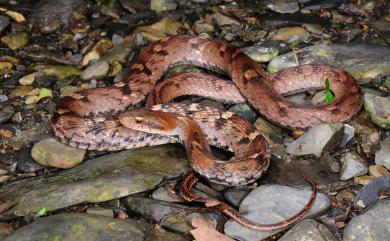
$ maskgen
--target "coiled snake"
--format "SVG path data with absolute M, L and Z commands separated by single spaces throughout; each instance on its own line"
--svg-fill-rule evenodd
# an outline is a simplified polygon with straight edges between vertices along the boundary
M 199 95 L 234 103 L 246 101 L 269 120 L 283 127 L 293 129 L 304 129 L 323 122 L 341 122 L 351 119 L 359 110 L 362 103 L 361 94 L 353 78 L 343 70 L 326 65 L 304 65 L 282 71 L 271 77 L 255 62 L 237 48 L 219 40 L 208 40 L 200 37 L 183 35 L 170 37 L 153 43 L 143 51 L 131 66 L 130 72 L 125 80 L 110 86 L 84 90 L 72 94 L 61 99 L 52 120 L 52 127 L 55 134 L 62 142 L 84 149 L 113 151 L 167 143 L 180 142 L 184 144 L 193 168 L 197 173 L 213 182 L 229 185 L 243 185 L 255 181 L 269 166 L 270 152 L 266 140 L 250 123 L 237 114 L 195 104 L 167 104 L 153 105 L 162 102 L 167 102 L 180 95 Z M 314 190 L 309 201 L 303 209 L 291 218 L 275 224 L 257 224 L 240 216 L 234 209 L 218 200 L 204 199 L 192 193 L 191 188 L 199 179 L 193 172 L 184 181 L 181 190 L 182 197 L 186 200 L 203 202 L 250 228 L 258 230 L 273 230 L 287 226 L 303 217 L 311 207 L 316 197 L 315 184 L 308 180 Z M 288 94 L 322 87 L 325 79 L 329 78 L 334 93 L 336 97 L 332 104 L 321 106 L 301 106 L 289 102 L 280 94 Z M 181 64 L 191 64 L 228 75 L 233 82 L 224 81 L 212 75 L 197 73 L 178 74 L 156 84 L 167 70 Z M 232 151 L 235 155 L 235 160 L 223 161 L 216 159 L 210 152 L 209 144 Z M 146 102 L 150 107 L 139 109 Z

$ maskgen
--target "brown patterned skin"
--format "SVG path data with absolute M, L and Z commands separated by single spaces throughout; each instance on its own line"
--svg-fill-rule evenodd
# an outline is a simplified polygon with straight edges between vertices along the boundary
M 220 94 L 230 87 L 235 94 L 227 101 L 240 102 L 245 99 L 265 117 L 283 127 L 294 129 L 304 129 L 322 122 L 342 122 L 348 120 L 357 113 L 361 106 L 362 99 L 358 88 L 352 77 L 342 70 L 324 65 L 308 65 L 285 70 L 270 78 L 261 67 L 238 49 L 222 41 L 205 39 L 193 36 L 176 36 L 154 43 L 144 50 L 132 65 L 127 79 L 111 86 L 80 91 L 61 99 L 52 121 L 52 126 L 55 134 L 62 142 L 85 149 L 109 151 L 175 142 L 183 142 L 195 170 L 203 176 L 214 182 L 231 185 L 244 185 L 257 179 L 268 167 L 270 153 L 266 141 L 250 124 L 235 114 L 197 105 L 186 106 L 177 104 L 155 105 L 149 109 L 133 110 L 143 105 L 147 97 L 163 74 L 170 68 L 182 64 L 192 64 L 226 74 L 233 80 L 234 86 L 214 80 L 208 91 L 215 87 Z M 329 79 L 336 98 L 332 104 L 318 107 L 308 106 L 300 106 L 287 102 L 279 93 L 289 93 L 322 87 L 325 77 Z M 259 230 L 269 230 L 287 226 L 307 213 L 315 198 L 315 188 L 312 197 L 303 210 L 282 224 L 268 225 L 255 224 L 241 217 L 227 206 L 219 205 L 215 207 L 245 226 Z M 219 161 L 211 155 L 207 142 L 235 152 L 236 160 L 228 162 Z M 163 90 L 149 96 L 148 104 L 158 103 L 163 95 Z M 195 179 L 191 178 L 191 182 L 184 182 L 182 189 L 183 197 L 191 194 L 190 187 Z M 177 95 L 205 93 L 213 98 L 214 94 L 207 94 L 207 88 L 199 88 L 197 93 L 183 92 Z M 170 86 L 182 90 L 186 84 L 173 81 Z M 211 79 L 205 75 L 199 74 L 200 79 Z M 201 201 L 198 197 L 192 196 L 192 201 Z M 148 133 L 140 132 L 149 129 Z M 206 133 L 208 137 L 204 136 L 202 130 Z

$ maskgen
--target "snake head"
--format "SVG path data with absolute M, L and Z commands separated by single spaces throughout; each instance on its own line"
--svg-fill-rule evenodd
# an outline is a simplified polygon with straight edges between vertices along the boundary
M 120 122 L 126 127 L 134 130 L 151 133 L 168 135 L 173 133 L 176 128 L 176 119 L 174 114 L 158 111 L 154 111 L 146 109 L 137 109 L 122 113 L 119 117 Z

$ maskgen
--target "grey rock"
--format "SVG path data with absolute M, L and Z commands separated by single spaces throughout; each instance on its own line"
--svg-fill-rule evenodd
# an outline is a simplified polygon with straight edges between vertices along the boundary
M 17 168 L 16 170 L 20 172 L 27 173 L 35 172 L 36 171 L 45 168 L 45 166 L 43 166 L 34 161 L 31 156 L 31 152 L 30 148 L 24 145 L 21 148 L 17 154 Z
M 344 230 L 343 235 L 344 233 L 343 240 L 346 241 L 364 241 L 368 240 L 383 241 L 388 241 L 390 236 L 390 199 L 384 199 L 379 201 L 371 207 L 364 213 L 354 217 L 352 219 L 347 225 Z
M 368 167 L 366 161 L 362 158 L 355 152 L 347 152 L 342 155 L 341 158 L 342 165 L 341 170 L 341 175 L 340 179 L 343 180 L 347 180 L 352 178 L 358 176 L 365 174 L 368 172 Z
M 270 73 L 274 73 L 282 69 L 295 66 L 297 65 L 297 57 L 299 64 L 328 64 L 345 69 L 350 74 L 361 83 L 363 83 L 368 79 L 372 79 L 379 76 L 390 75 L 390 48 L 378 45 L 363 45 L 365 44 L 349 45 L 335 44 L 333 45 L 319 45 L 302 48 L 302 49 L 276 57 L 270 62 L 267 68 Z
M 14 113 L 14 109 L 13 107 L 9 105 L 8 107 L 8 105 L 3 107 L 0 106 L 0 124 L 2 124 L 6 122 L 11 118 Z
M 181 235 L 171 232 L 170 232 L 163 228 L 159 227 L 158 227 L 154 229 L 148 234 L 148 237 L 144 240 L 147 241 L 189 241 Z
M 382 141 L 380 150 L 375 153 L 375 163 L 379 165 L 383 165 L 388 169 L 390 170 L 390 137 L 388 137 Z
M 209 221 L 214 224 L 215 227 L 222 225 L 225 219 L 222 215 L 216 212 L 207 209 L 199 208 L 192 208 L 177 204 L 170 203 L 151 199 L 143 197 L 130 196 L 124 199 L 124 204 L 127 210 L 141 215 L 143 217 L 154 222 L 159 223 L 163 227 L 174 232 L 184 234 L 193 228 L 191 224 L 193 218 L 202 218 Z
M 321 124 L 312 128 L 293 142 L 287 145 L 286 151 L 290 154 L 299 156 L 303 155 L 307 155 L 311 154 L 319 158 L 324 150 L 330 149 L 336 146 L 340 143 L 342 136 L 344 128 L 342 124 Z
M 364 94 L 364 104 L 365 110 L 369 113 L 371 120 L 381 128 L 390 129 L 390 97 L 382 97 L 371 94 Z
M 251 190 L 249 189 L 240 189 L 235 188 L 231 189 L 228 189 L 223 192 L 223 196 L 225 200 L 233 206 L 235 207 L 239 207 L 239 205 L 244 198 L 249 194 Z
M 355 128 L 353 126 L 346 124 L 344 124 L 344 131 L 342 139 L 338 147 L 345 148 L 348 142 L 354 137 L 355 133 Z
M 91 203 L 101 202 L 120 198 L 135 193 L 142 192 L 153 189 L 165 177 L 172 177 L 188 172 L 190 168 L 183 150 L 172 146 L 158 146 L 160 147 L 147 148 L 129 151 L 125 151 L 107 155 L 91 160 L 83 162 L 82 164 L 73 168 L 59 172 L 54 176 L 48 176 L 25 180 L 7 184 L 0 188 L 0 199 L 5 197 L 9 200 L 15 200 L 17 203 L 12 209 L 8 210 L 8 214 L 23 216 L 37 212 L 40 208 L 45 207 L 48 212 L 73 205 L 86 202 Z
M 95 215 L 72 213 L 64 213 L 38 219 L 34 222 L 19 229 L 6 238 L 4 241 L 12 241 L 16 240 L 21 241 L 61 240 L 74 240 L 97 241 L 125 240 L 128 241 L 143 241 L 151 229 L 152 231 L 152 225 L 143 221 L 127 219 L 128 220 L 121 220 Z
M 104 77 L 105 77 L 108 72 L 110 67 L 107 61 L 103 60 L 99 60 L 95 61 L 87 67 L 81 75 L 81 79 L 85 80 L 96 79 L 100 79 Z
M 379 192 L 386 189 L 390 188 L 390 176 L 383 176 L 374 179 L 366 185 L 361 188 L 354 198 L 353 203 L 354 201 L 354 205 L 358 205 L 358 203 L 361 205 L 368 206 L 372 204 L 374 202 L 379 199 Z
M 173 195 L 167 191 L 165 187 L 161 187 L 157 189 L 152 193 L 152 195 L 153 199 L 168 202 L 182 202 L 183 200 L 178 197 L 180 196 L 176 195 Z
M 295 0 L 267 0 L 266 3 L 267 4 L 266 6 L 271 10 L 275 12 L 282 13 L 294 13 L 299 11 L 299 9 L 298 2 Z
M 258 223 L 275 223 L 283 220 L 291 216 L 300 211 L 310 198 L 311 192 L 309 189 L 303 188 L 299 188 L 277 185 L 263 185 L 253 190 L 242 202 L 238 211 L 245 217 Z M 283 230 L 278 230 L 267 232 L 256 231 L 246 228 L 232 220 L 229 220 L 225 225 L 225 233 L 231 237 L 243 241 L 259 241 Z M 319 215 L 329 208 L 330 202 L 326 195 L 319 193 L 317 196 L 315 203 L 305 218 L 312 218 Z
M 285 234 L 278 240 L 281 241 L 337 241 L 337 240 L 333 235 L 331 231 L 324 225 L 319 223 L 314 220 L 310 219 L 307 219 L 300 222 L 294 226 Z
M 66 29 L 75 21 L 73 13 L 76 11 L 81 14 L 85 14 L 87 3 L 83 0 L 60 0 L 56 1 L 44 0 L 39 2 L 34 6 L 34 10 L 28 19 L 31 19 L 31 24 L 40 29 L 41 32 L 48 33 L 55 31 L 61 27 Z
M 113 34 L 112 39 L 112 44 L 115 46 L 124 42 L 124 38 L 121 36 L 117 34 Z
M 0 15 L 0 35 L 4 32 L 7 27 L 9 26 L 10 22 L 9 18 L 3 15 Z
M 114 216 L 113 210 L 109 208 L 95 207 L 89 207 L 86 211 L 87 214 L 99 215 L 102 216 L 109 217 L 113 218 Z

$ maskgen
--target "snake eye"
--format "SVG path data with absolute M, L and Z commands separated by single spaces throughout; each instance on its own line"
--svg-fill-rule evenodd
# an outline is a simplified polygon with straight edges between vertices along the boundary
M 135 121 L 137 124 L 141 124 L 143 120 L 143 118 L 136 117 L 135 120 Z

